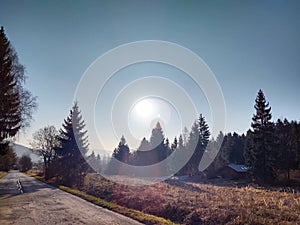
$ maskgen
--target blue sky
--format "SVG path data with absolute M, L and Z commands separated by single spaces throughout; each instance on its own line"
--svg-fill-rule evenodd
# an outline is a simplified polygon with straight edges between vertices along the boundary
M 92 62 L 107 51 L 122 44 L 143 40 L 162 40 L 176 43 L 185 47 L 199 55 L 213 71 L 222 89 L 226 103 L 227 117 L 226 132 L 244 133 L 249 129 L 254 108 L 254 100 L 259 89 L 263 90 L 272 108 L 273 119 L 286 117 L 290 120 L 299 120 L 300 72 L 300 2 L 279 0 L 261 1 L 37 1 L 0 0 L 0 25 L 4 26 L 8 37 L 18 53 L 20 62 L 26 67 L 28 78 L 26 86 L 38 97 L 39 110 L 34 115 L 35 120 L 25 134 L 19 134 L 19 142 L 26 144 L 30 141 L 32 132 L 46 125 L 53 125 L 60 128 L 72 105 L 76 88 L 83 74 Z M 205 115 L 207 104 L 200 92 L 190 93 Z M 115 86 L 128 82 L 128 78 L 115 78 Z M 116 140 L 111 140 L 111 147 L 117 145 Z

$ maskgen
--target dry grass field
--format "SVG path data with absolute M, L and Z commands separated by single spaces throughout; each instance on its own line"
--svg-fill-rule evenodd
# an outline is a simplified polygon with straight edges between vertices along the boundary
M 89 194 L 96 196 L 125 207 L 130 208 L 169 219 L 175 223 L 186 224 L 300 224 L 300 193 L 292 190 L 286 191 L 279 189 L 270 190 L 257 187 L 253 185 L 237 185 L 233 182 L 227 181 L 219 183 L 209 184 L 190 182 L 185 182 L 177 180 L 172 180 L 151 185 L 137 187 L 115 184 L 95 174 L 88 174 L 85 179 L 83 191 Z

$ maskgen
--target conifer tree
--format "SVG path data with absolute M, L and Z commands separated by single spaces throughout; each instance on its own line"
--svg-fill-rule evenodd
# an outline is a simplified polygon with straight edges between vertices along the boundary
M 13 71 L 14 64 L 13 63 L 12 51 L 10 43 L 5 34 L 3 27 L 1 27 L 0 34 L 0 104 L 0 142 L 9 137 L 15 136 L 21 126 L 21 114 L 19 109 L 20 107 L 20 95 L 17 84 L 17 79 Z
M 285 172 L 286 178 L 288 185 L 291 185 L 290 180 L 291 182 L 290 175 L 290 171 L 293 169 L 297 169 L 297 135 L 295 135 L 295 133 L 296 123 L 292 122 L 291 123 L 286 119 L 285 118 L 282 122 L 279 118 L 276 123 L 275 130 L 275 145 L 277 152 L 276 168 L 281 170 Z
M 1 27 L 0 32 L 0 145 L 6 138 L 13 137 L 16 135 L 20 128 L 28 126 L 32 118 L 32 114 L 37 105 L 36 104 L 36 97 L 33 97 L 31 93 L 23 87 L 26 79 L 24 66 L 19 63 L 17 54 L 7 38 L 3 27 Z
M 169 145 L 169 143 L 165 143 L 165 139 L 162 128 L 159 122 L 158 121 L 156 125 L 152 130 L 152 131 L 149 143 L 145 138 L 142 140 L 140 145 L 136 152 L 135 157 L 135 164 L 141 166 L 151 165 L 159 162 L 165 159 L 168 155 L 168 149 L 167 145 Z
M 199 168 L 198 170 L 199 165 L 207 145 L 209 141 L 210 133 L 208 125 L 206 122 L 205 117 L 203 117 L 200 113 L 199 119 L 193 124 L 189 138 L 189 139 L 187 147 L 189 151 L 193 151 L 193 152 L 192 156 L 188 162 L 184 167 L 185 173 L 191 174 L 195 174 L 199 173 Z
M 174 151 L 176 150 L 178 146 L 178 142 L 176 137 L 175 137 L 173 142 L 171 146 L 171 150 Z M 182 142 L 182 138 L 181 136 L 181 140 Z
M 131 155 L 129 147 L 127 144 L 125 139 L 124 136 L 122 136 L 117 148 L 114 149 L 112 156 L 109 162 L 105 171 L 103 171 L 107 174 L 112 175 L 119 175 L 128 174 L 129 171 L 126 170 L 126 168 L 125 164 L 131 163 Z
M 118 146 L 119 147 L 115 149 L 112 156 L 116 159 L 122 162 L 127 163 L 129 162 L 130 156 L 130 151 L 125 139 L 124 136 L 122 136 Z
M 59 139 L 60 146 L 55 150 L 60 157 L 60 171 L 64 181 L 68 184 L 73 184 L 80 185 L 86 172 L 88 168 L 88 165 L 85 159 L 86 154 L 88 150 L 87 131 L 83 129 L 85 128 L 85 124 L 78 106 L 76 101 L 70 111 L 70 115 L 64 121 L 63 127 L 60 131 Z
M 275 149 L 273 144 L 274 136 L 273 137 L 274 127 L 271 121 L 272 116 L 271 113 L 271 108 L 267 102 L 263 93 L 260 89 L 255 100 L 255 107 L 256 112 L 253 116 L 251 125 L 253 129 L 253 134 L 246 137 L 254 140 L 248 140 L 246 147 L 251 146 L 251 149 L 245 149 L 246 153 L 247 151 L 246 157 L 248 157 L 246 160 L 253 176 L 256 180 L 264 183 L 267 182 L 271 182 L 274 180 L 275 172 L 275 168 L 276 152 L 274 152 Z

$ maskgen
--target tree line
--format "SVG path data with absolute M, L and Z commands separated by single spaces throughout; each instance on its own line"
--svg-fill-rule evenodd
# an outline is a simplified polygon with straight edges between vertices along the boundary
M 171 156 L 177 152 L 183 155 L 188 153 L 192 155 L 179 171 L 170 171 L 177 175 L 201 175 L 209 177 L 215 177 L 221 168 L 229 163 L 244 164 L 248 167 L 250 177 L 253 181 L 263 183 L 271 183 L 277 180 L 283 174 L 290 185 L 291 171 L 300 169 L 300 125 L 298 121 L 279 120 L 272 122 L 271 108 L 265 98 L 263 91 L 260 89 L 255 100 L 255 113 L 252 118 L 251 128 L 244 134 L 231 133 L 225 134 L 221 132 L 215 139 L 211 137 L 209 127 L 202 113 L 192 126 L 190 132 L 185 128 L 183 132 L 171 142 L 164 136 L 163 131 L 159 123 L 153 128 L 150 138 L 143 138 L 137 150 L 131 151 L 123 135 L 118 145 L 113 151 L 112 158 L 126 164 L 141 166 L 156 164 Z M 104 171 L 111 174 L 123 174 L 122 169 L 115 165 L 113 160 L 104 160 L 94 153 L 87 155 L 88 149 L 87 131 L 77 103 L 74 103 L 69 115 L 64 121 L 62 127 L 58 132 L 54 126 L 47 126 L 34 133 L 31 145 L 43 158 L 45 179 L 54 178 L 59 182 L 66 184 L 71 184 L 81 185 L 85 174 L 92 171 Z M 0 163 L 2 167 L 10 168 L 15 160 L 15 156 L 9 147 L 9 143 L 21 129 L 29 125 L 33 113 L 37 106 L 36 99 L 24 86 L 26 79 L 24 66 L 19 63 L 17 54 L 7 37 L 2 26 L 0 32 L 0 157 Z M 205 171 L 199 171 L 199 162 L 204 158 L 213 161 Z M 173 166 L 165 165 L 171 168 Z
M 170 143 L 169 139 L 165 137 L 161 126 L 158 121 L 156 125 L 152 130 L 149 141 L 144 137 L 136 151 L 130 151 L 130 148 L 127 144 L 124 136 L 122 136 L 117 148 L 114 149 L 111 162 L 108 164 L 105 172 L 109 174 L 128 174 L 128 171 L 124 171 L 125 168 L 120 164 L 114 161 L 115 158 L 118 161 L 136 166 L 146 166 L 158 163 L 164 160 L 176 151 L 178 155 L 188 153 L 192 155 L 179 171 L 171 171 L 173 166 L 174 165 L 160 165 L 162 166 L 161 170 L 169 170 L 168 175 L 173 173 L 179 175 L 194 175 L 199 174 L 198 167 L 207 145 L 209 141 L 210 134 L 209 127 L 204 116 L 200 114 L 199 118 L 194 122 L 188 139 L 184 142 L 183 134 L 178 137 L 180 138 L 175 137 L 172 143 Z M 138 169 L 135 171 L 131 171 L 132 175 L 138 175 Z M 161 171 L 157 171 L 155 175 L 160 176 Z M 175 163 L 176 158 L 170 163 Z

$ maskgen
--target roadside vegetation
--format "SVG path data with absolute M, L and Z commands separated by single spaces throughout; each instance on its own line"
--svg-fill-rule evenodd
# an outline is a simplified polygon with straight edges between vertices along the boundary
M 135 187 L 116 184 L 101 177 L 95 174 L 87 174 L 84 184 L 83 191 L 94 196 L 98 196 L 106 200 L 120 205 L 126 207 L 168 219 L 176 223 L 185 224 L 297 224 L 300 220 L 300 195 L 299 190 L 278 188 L 263 188 L 254 184 L 241 183 L 227 180 L 222 181 L 218 180 L 214 183 L 201 183 L 185 182 L 177 180 L 171 180 L 147 186 Z
M 8 174 L 6 173 L 8 172 L 0 171 L 0 172 L 0 179 Z

